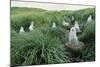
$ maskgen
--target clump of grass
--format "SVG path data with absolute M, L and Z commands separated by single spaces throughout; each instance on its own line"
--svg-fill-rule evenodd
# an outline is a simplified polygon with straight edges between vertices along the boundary
M 43 64 L 62 63 L 70 62 L 70 58 L 69 60 L 68 55 L 65 51 L 65 50 L 64 46 L 58 38 L 49 36 L 49 34 L 44 34 L 38 30 L 35 30 L 35 31 L 28 33 L 22 33 L 18 34 L 14 37 L 12 37 L 11 46 L 12 50 L 11 48 L 11 54 L 12 52 L 11 56 L 12 62 L 11 60 L 12 65 L 26 65 Z
M 88 62 L 93 61 L 95 61 L 95 43 L 96 42 L 92 41 L 88 43 L 86 43 L 86 49 L 85 47 L 82 53 L 82 58 L 80 58 L 84 61 L 90 61 Z
M 93 20 L 92 22 L 86 23 L 84 27 L 83 31 L 79 38 L 80 40 L 86 42 L 92 39 L 95 39 L 95 22 Z
M 61 27 L 57 27 L 55 28 L 50 28 L 50 31 L 47 33 L 51 34 L 49 35 L 53 37 L 58 37 L 63 44 L 66 43 L 68 35 L 67 31 L 68 30 Z
M 85 43 L 85 47 L 83 51 L 82 50 L 82 55 L 80 59 L 84 61 L 95 61 L 95 23 L 96 22 L 92 21 L 85 24 L 85 25 L 82 33 L 79 37 L 80 40 Z
M 68 40 L 68 33 L 67 29 L 63 27 L 58 26 L 54 28 L 50 27 L 46 27 L 38 28 L 45 34 L 49 34 L 49 36 L 53 37 L 51 38 L 55 37 L 58 38 L 64 45 Z

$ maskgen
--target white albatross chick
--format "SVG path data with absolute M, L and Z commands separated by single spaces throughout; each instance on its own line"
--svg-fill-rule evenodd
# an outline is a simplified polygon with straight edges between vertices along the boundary
M 53 22 L 52 28 L 56 28 L 56 24 L 57 23 Z
M 80 29 L 77 21 L 75 21 L 75 23 L 74 27 L 76 28 L 76 32 L 80 32 Z
M 23 26 L 21 26 L 20 29 L 20 33 L 25 32 Z
M 74 16 L 72 16 L 71 19 L 72 21 L 75 20 Z
M 92 20 L 92 16 L 90 15 L 87 20 L 87 22 L 91 22 Z
M 34 22 L 32 20 L 30 27 L 29 25 L 29 29 L 30 31 L 34 30 Z
M 69 36 L 69 44 L 78 45 L 78 38 L 76 34 L 76 30 L 75 27 L 73 27 L 70 29 Z
M 64 21 L 63 22 L 64 27 L 65 26 L 69 26 L 69 23 Z

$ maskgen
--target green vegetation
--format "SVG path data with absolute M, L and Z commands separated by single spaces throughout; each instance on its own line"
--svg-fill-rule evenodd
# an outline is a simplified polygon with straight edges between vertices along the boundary
M 95 10 L 94 8 L 90 8 L 76 11 L 49 11 L 41 9 L 35 8 L 26 8 L 12 7 L 11 10 L 11 64 L 12 66 L 17 65 L 30 65 L 47 64 L 53 64 L 64 63 L 77 62 L 90 61 L 94 61 L 95 59 Z M 67 27 L 64 27 L 62 24 L 63 20 L 64 20 L 70 24 L 70 20 L 68 19 L 66 19 L 72 17 L 70 16 L 74 16 L 75 18 L 79 23 L 80 28 L 82 32 L 78 34 L 79 40 L 83 42 L 84 42 L 85 46 L 81 53 L 75 53 L 73 54 L 71 50 L 70 50 L 65 47 L 65 43 L 68 42 L 68 34 Z M 35 28 L 33 31 L 29 32 L 29 26 L 31 23 L 31 21 L 34 21 L 35 27 Z M 87 23 L 87 19 L 90 14 L 92 15 L 93 21 Z M 25 32 L 23 33 L 19 33 L 20 27 L 23 26 L 25 30 Z M 53 22 L 55 22 L 57 26 L 56 28 L 51 28 Z M 66 18 L 64 18 L 65 16 Z

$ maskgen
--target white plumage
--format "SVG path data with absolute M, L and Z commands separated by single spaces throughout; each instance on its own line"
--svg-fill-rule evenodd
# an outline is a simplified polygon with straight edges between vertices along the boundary
M 20 33 L 23 32 L 25 32 L 23 26 L 21 26 L 20 29 Z
M 75 19 L 73 15 L 71 18 L 71 20 L 74 20 Z
M 64 27 L 65 26 L 69 26 L 69 23 L 68 23 L 64 21 L 63 22 Z
M 31 32 L 34 28 L 34 22 L 32 20 L 30 27 L 29 25 L 29 29 Z
M 75 27 L 73 27 L 70 29 L 69 38 L 69 44 L 73 44 L 78 45 L 78 38 L 76 34 L 76 30 Z
M 76 28 L 76 32 L 80 32 L 80 29 L 77 21 L 75 21 L 75 23 L 74 27 Z
M 93 21 L 92 20 L 92 16 L 90 15 L 87 20 L 87 22 Z
M 52 27 L 55 28 L 56 27 L 56 23 L 54 21 Z

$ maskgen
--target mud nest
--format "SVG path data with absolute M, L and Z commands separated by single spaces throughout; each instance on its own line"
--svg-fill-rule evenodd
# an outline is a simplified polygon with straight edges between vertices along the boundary
M 66 48 L 69 48 L 70 50 L 77 51 L 81 51 L 84 47 L 84 43 L 80 41 L 79 40 L 79 44 L 78 45 L 66 43 Z

